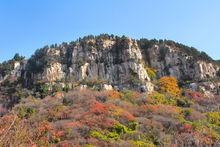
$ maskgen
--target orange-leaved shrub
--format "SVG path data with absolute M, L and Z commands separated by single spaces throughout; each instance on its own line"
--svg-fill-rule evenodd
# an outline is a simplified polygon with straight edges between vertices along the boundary
M 122 94 L 120 92 L 113 90 L 111 91 L 106 92 L 108 93 L 108 97 L 112 99 L 118 99 L 122 97 Z
M 181 91 L 178 85 L 177 80 L 175 77 L 164 76 L 163 78 L 162 76 L 159 80 L 159 87 L 161 92 L 164 92 L 169 94 L 173 96 L 180 96 L 181 92 Z

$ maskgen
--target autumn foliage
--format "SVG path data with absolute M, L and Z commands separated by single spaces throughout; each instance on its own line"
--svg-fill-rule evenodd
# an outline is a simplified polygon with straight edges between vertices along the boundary
M 159 83 L 159 87 L 161 92 L 164 92 L 174 96 L 180 96 L 181 92 L 181 91 L 178 85 L 177 81 L 175 77 L 171 77 L 165 76 L 161 78 L 160 77 Z
M 9 113 L 0 118 L 0 140 L 0 146 L 54 146 L 92 146 L 147 146 L 151 147 L 158 146 L 190 146 L 199 142 L 201 146 L 209 146 L 218 143 L 220 138 L 219 129 L 219 113 L 217 107 L 212 107 L 213 104 L 219 104 L 220 97 L 210 98 L 203 98 L 198 100 L 194 100 L 193 96 L 185 97 L 181 96 L 177 98 L 166 93 L 171 91 L 155 92 L 148 94 L 130 90 L 116 91 L 97 91 L 87 89 L 79 91 L 77 90 L 70 91 L 66 94 L 56 95 L 53 97 L 49 96 L 43 99 L 27 98 L 13 108 L 13 113 Z M 189 105 L 185 108 L 185 101 L 189 101 L 193 101 L 194 105 Z M 173 87 L 178 88 L 176 83 Z M 179 102 L 180 99 L 184 101 Z

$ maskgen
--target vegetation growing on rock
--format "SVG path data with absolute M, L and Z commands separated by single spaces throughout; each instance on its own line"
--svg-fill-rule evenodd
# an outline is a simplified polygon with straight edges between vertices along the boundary
M 83 146 L 87 147 L 98 146 L 200 146 L 218 146 L 220 142 L 220 98 L 218 94 L 219 87 L 218 83 L 219 69 L 217 62 L 211 59 L 208 55 L 193 48 L 167 40 L 149 40 L 145 39 L 135 40 L 124 36 L 120 37 L 106 34 L 96 36 L 90 35 L 73 42 L 46 46 L 36 51 L 34 55 L 28 60 L 18 54 L 11 60 L 0 64 L 0 146 Z

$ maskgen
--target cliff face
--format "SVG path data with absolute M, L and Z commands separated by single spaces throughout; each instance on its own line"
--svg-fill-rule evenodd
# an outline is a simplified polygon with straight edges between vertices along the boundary
M 142 55 L 138 47 L 136 42 L 131 40 L 132 39 L 128 39 L 117 42 L 113 40 L 100 40 L 96 47 L 88 44 L 95 43 L 95 40 L 87 40 L 84 46 L 78 44 L 73 48 L 72 53 L 71 60 L 71 64 L 69 68 L 69 76 L 73 76 L 76 81 L 84 79 L 98 79 L 103 80 L 112 85 L 124 85 L 129 86 L 131 78 L 135 78 L 144 84 L 144 82 L 150 81 L 150 78 L 149 78 L 143 63 L 141 63 L 142 59 Z
M 193 54 L 191 52 L 191 48 L 186 50 L 181 46 L 173 42 L 141 40 L 134 40 L 126 37 L 102 36 L 96 37 L 86 37 L 75 42 L 67 43 L 57 46 L 46 47 L 37 51 L 27 62 L 27 64 L 21 66 L 16 63 L 14 70 L 19 71 L 17 75 L 22 77 L 25 87 L 41 82 L 48 83 L 58 82 L 62 83 L 81 84 L 86 84 L 91 81 L 100 82 L 116 88 L 133 88 L 138 89 L 142 88 L 147 91 L 152 91 L 153 87 L 151 81 L 147 72 L 146 67 L 150 67 L 157 70 L 157 77 L 161 77 L 167 75 L 176 77 L 180 81 L 189 81 L 193 82 L 206 81 L 206 80 L 218 78 L 219 66 L 216 61 L 211 61 L 200 55 L 198 51 L 196 53 L 192 48 Z M 4 79 L 2 74 L 0 79 Z
M 166 44 L 162 44 L 164 45 L 154 45 L 153 47 L 149 48 L 147 52 L 150 63 L 150 65 L 156 69 L 157 69 L 159 77 L 163 76 L 168 75 L 176 77 L 178 80 L 201 81 L 216 78 L 219 70 L 219 66 L 215 64 L 208 61 L 205 61 L 201 59 L 195 59 L 194 56 L 193 56 L 182 51 L 181 50 L 181 49 L 174 46 L 170 46 Z
M 117 87 L 125 87 L 130 88 L 140 86 L 146 86 L 147 89 L 150 90 L 149 84 L 150 80 L 149 76 L 148 76 L 141 52 L 136 41 L 127 38 L 125 39 L 86 39 L 82 42 L 78 42 L 74 44 L 70 45 L 63 45 L 57 48 L 48 48 L 41 51 L 45 52 L 44 56 L 51 60 L 44 61 L 46 58 L 37 58 L 34 56 L 30 60 L 34 62 L 34 63 L 45 62 L 46 66 L 42 66 L 39 72 L 34 73 L 30 70 L 28 71 L 24 71 L 24 79 L 34 82 L 41 81 L 48 82 L 63 81 L 61 82 L 67 81 L 73 83 L 84 81 L 102 81 L 107 84 Z M 29 61 L 28 67 L 36 65 Z

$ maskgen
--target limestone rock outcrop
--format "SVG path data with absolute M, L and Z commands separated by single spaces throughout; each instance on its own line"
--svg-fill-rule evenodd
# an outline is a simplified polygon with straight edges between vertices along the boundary
M 46 75 L 43 77 L 43 81 L 53 82 L 55 81 L 59 81 L 63 79 L 64 77 L 65 79 L 65 73 L 64 73 L 62 68 L 62 64 L 58 62 L 54 62 L 56 63 L 53 63 L 49 66 L 51 67 L 46 68 L 43 73 L 43 75 Z
M 154 45 L 153 47 L 148 50 L 148 52 L 150 59 L 150 65 L 156 69 L 157 69 L 159 77 L 163 76 L 168 75 L 176 77 L 179 80 L 187 80 L 192 81 L 190 80 L 200 81 L 205 80 L 216 77 L 219 70 L 219 65 L 217 65 L 208 61 L 199 60 L 195 59 L 192 55 L 187 54 L 179 49 L 177 48 L 173 48 L 170 46 L 166 45 L 162 46 Z
M 129 88 L 137 88 L 142 85 L 148 86 L 147 82 L 151 81 L 150 80 L 144 64 L 141 51 L 136 41 L 128 38 L 123 39 L 98 39 L 100 40 L 92 39 L 86 39 L 82 42 L 78 42 L 73 45 L 67 46 L 69 47 L 61 46 L 57 49 L 53 49 L 49 48 L 41 51 L 46 53 L 46 57 L 53 60 L 49 60 L 41 57 L 40 59 L 34 58 L 35 63 L 46 61 L 47 66 L 42 68 L 41 72 L 34 73 L 34 76 L 31 76 L 31 78 L 37 77 L 38 78 L 28 81 L 35 81 L 41 80 L 47 82 L 53 82 L 62 80 L 74 83 L 85 80 L 88 81 L 105 81 L 105 83 L 114 86 L 121 86 Z M 148 90 L 152 90 L 152 86 L 148 88 Z M 67 61 L 65 64 L 63 60 Z
M 189 81 L 193 83 L 203 82 L 212 79 L 219 79 L 220 67 L 218 63 L 203 53 L 199 52 L 193 48 L 187 47 L 171 41 L 160 41 L 141 39 L 140 41 L 125 37 L 119 37 L 111 35 L 99 36 L 88 36 L 71 43 L 64 43 L 58 46 L 59 45 L 48 46 L 36 51 L 34 55 L 23 64 L 17 63 L 14 64 L 14 69 L 11 74 L 22 78 L 25 87 L 29 87 L 29 86 L 39 82 L 53 83 L 55 82 L 66 83 L 69 85 L 76 85 L 77 82 L 80 85 L 86 85 L 91 82 L 96 83 L 102 83 L 102 87 L 105 89 L 112 89 L 112 87 L 117 89 L 130 88 L 138 89 L 142 91 L 153 91 L 154 87 L 151 81 L 149 74 L 146 69 L 148 67 L 155 69 L 157 78 L 164 76 L 174 76 L 181 82 Z M 6 77 L 0 74 L 0 82 Z

